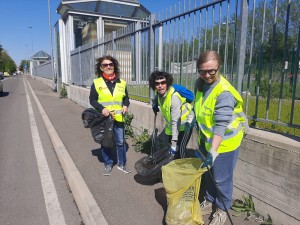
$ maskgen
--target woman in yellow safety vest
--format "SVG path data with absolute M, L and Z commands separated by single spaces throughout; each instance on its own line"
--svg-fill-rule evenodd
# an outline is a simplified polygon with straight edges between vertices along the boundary
M 242 109 L 243 100 L 237 91 L 224 77 L 219 74 L 221 63 L 220 55 L 215 51 L 207 50 L 200 55 L 197 61 L 197 68 L 200 75 L 195 84 L 195 95 L 194 110 L 198 128 L 198 142 L 203 162 L 202 167 L 207 167 L 211 169 L 213 180 L 210 174 L 206 172 L 203 176 L 206 186 L 206 192 L 205 199 L 201 204 L 202 214 L 212 214 L 211 220 L 209 224 L 216 224 L 221 225 L 225 223 L 227 217 L 225 212 L 230 208 L 232 203 L 233 181 L 233 171 L 236 165 L 239 152 L 239 148 L 244 134 L 244 125 L 247 121 Z M 218 193 L 216 187 L 220 190 L 221 196 Z M 215 180 L 217 186 L 215 186 L 213 179 Z M 224 204 L 222 203 L 223 198 Z
M 164 131 L 164 133 L 160 134 L 160 139 L 165 139 L 165 135 L 167 135 L 169 152 L 171 156 L 176 159 L 184 155 L 184 151 L 180 153 L 179 149 L 182 150 L 186 147 L 187 141 L 183 142 L 183 139 L 186 128 L 186 124 L 190 124 L 194 118 L 194 114 L 192 110 L 192 105 L 187 102 L 186 98 L 182 96 L 177 92 L 175 90 L 172 85 L 173 81 L 172 75 L 166 72 L 160 71 L 155 71 L 150 74 L 149 80 L 149 85 L 157 94 L 153 102 L 153 110 L 156 114 L 159 110 L 158 105 L 166 121 L 166 125 Z M 164 144 L 163 141 L 159 141 L 161 145 Z M 182 142 L 185 146 L 181 146 Z M 189 140 L 189 137 L 186 138 Z
M 112 115 L 114 120 L 114 131 L 115 143 L 117 150 L 118 163 L 117 168 L 125 173 L 130 173 L 131 171 L 127 168 L 126 163 L 127 159 L 126 158 L 127 146 L 125 142 L 125 124 L 123 118 L 124 113 L 126 113 L 130 104 L 127 90 L 126 86 L 126 82 L 120 78 L 119 62 L 112 56 L 105 56 L 97 59 L 96 70 L 98 74 L 98 78 L 94 80 L 93 84 L 91 86 L 89 100 L 90 98 L 90 104 L 97 110 L 107 117 Z M 113 165 L 113 149 L 101 147 L 101 154 L 104 161 L 104 166 L 105 166 L 103 174 L 106 176 L 110 176 Z

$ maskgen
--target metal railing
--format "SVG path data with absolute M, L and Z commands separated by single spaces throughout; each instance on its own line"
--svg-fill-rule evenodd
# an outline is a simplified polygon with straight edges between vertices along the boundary
M 207 49 L 217 50 L 223 59 L 222 74 L 242 93 L 245 100 L 245 111 L 249 118 L 255 122 L 264 122 L 292 127 L 300 128 L 300 103 L 299 76 L 300 20 L 298 14 L 300 0 L 273 1 L 261 0 L 239 0 L 232 1 L 226 0 L 210 1 L 185 0 L 155 15 L 154 14 L 140 22 L 130 24 L 129 26 L 107 35 L 93 43 L 88 44 L 71 51 L 71 72 L 69 82 L 80 86 L 90 86 L 95 78 L 95 62 L 98 57 L 109 54 L 117 58 L 121 66 L 121 77 L 127 81 L 130 96 L 150 103 L 153 93 L 148 88 L 148 77 L 152 71 L 157 69 L 166 71 L 174 75 L 174 83 L 179 83 L 194 91 L 194 82 L 198 77 L 196 66 L 196 59 L 201 52 Z
M 50 79 L 53 80 L 52 63 L 53 62 L 49 61 L 37 66 L 33 66 L 32 75 L 34 76 L 38 76 L 44 78 Z

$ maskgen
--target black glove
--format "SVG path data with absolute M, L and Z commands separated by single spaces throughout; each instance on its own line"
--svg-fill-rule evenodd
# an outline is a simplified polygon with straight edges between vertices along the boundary
M 158 105 L 158 96 L 156 95 L 153 100 L 152 103 L 152 107 L 154 114 L 158 114 L 156 113 L 160 111 Z
M 158 105 L 153 104 L 152 107 L 154 114 L 158 114 L 156 113 L 160 111 Z
M 192 130 L 195 125 L 196 121 L 195 116 L 191 122 L 186 122 L 185 125 L 185 130 L 183 131 L 188 132 L 189 132 L 191 128 Z

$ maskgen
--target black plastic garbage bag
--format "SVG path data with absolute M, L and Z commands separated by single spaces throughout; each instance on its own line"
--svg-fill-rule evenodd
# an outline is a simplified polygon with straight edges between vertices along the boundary
M 110 148 L 114 147 L 114 142 L 113 125 L 113 121 L 111 117 L 112 116 L 107 117 L 103 116 L 102 113 L 99 112 L 92 108 L 87 108 L 89 109 L 85 109 L 82 113 L 82 120 L 85 128 L 90 128 L 92 136 L 95 142 L 101 144 L 101 146 L 108 148 Z
M 113 148 L 115 144 L 114 137 L 114 132 L 113 128 L 114 124 L 112 117 L 113 116 L 109 116 L 104 122 L 105 124 L 104 128 L 104 132 L 103 134 L 101 129 L 101 137 L 98 138 L 101 138 L 102 136 L 101 145 L 102 147 L 109 148 Z
M 173 160 L 174 158 L 170 155 L 168 151 L 164 150 L 160 150 L 162 151 L 157 151 L 152 155 L 154 156 L 149 155 L 142 158 L 135 163 L 135 169 L 137 173 L 138 174 L 142 176 L 159 176 L 160 173 L 161 175 L 161 167 L 167 164 Z

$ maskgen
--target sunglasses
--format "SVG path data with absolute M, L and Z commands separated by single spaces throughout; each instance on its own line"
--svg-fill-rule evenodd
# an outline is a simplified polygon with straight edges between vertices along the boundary
M 219 68 L 219 67 L 216 69 L 205 70 L 201 70 L 199 69 L 198 71 L 200 75 L 206 75 L 208 73 L 210 75 L 215 75 L 217 72 Z
M 110 67 L 114 67 L 114 63 L 109 63 L 107 64 L 101 64 L 101 65 L 103 68 L 107 68 L 109 66 Z
M 162 82 L 155 82 L 156 87 L 157 86 L 162 85 L 164 85 L 168 82 L 164 81 L 160 81 Z

